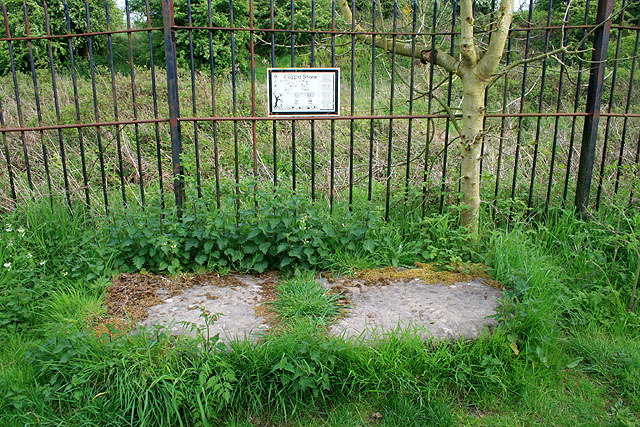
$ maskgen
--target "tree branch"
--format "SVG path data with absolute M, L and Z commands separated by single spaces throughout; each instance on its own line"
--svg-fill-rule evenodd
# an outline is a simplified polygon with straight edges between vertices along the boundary
M 450 72 L 457 73 L 459 62 L 447 53 L 436 48 L 429 49 L 424 46 L 416 45 L 415 51 L 410 43 L 405 43 L 396 41 L 394 50 L 393 41 L 381 36 L 376 36 L 375 42 L 375 46 L 389 52 L 394 51 L 398 55 L 419 59 L 424 63 L 431 62 L 431 58 L 436 65 L 440 66 Z M 354 22 L 352 13 L 347 0 L 338 0 L 345 21 L 350 22 Z M 373 36 L 369 34 L 362 34 L 366 31 L 356 22 L 355 31 L 361 33 L 356 35 L 356 38 L 370 45 L 373 45 Z M 427 52 L 428 59 L 425 59 L 424 52 Z
M 431 63 L 437 65 L 441 67 L 447 71 L 453 73 L 458 74 L 460 62 L 445 52 L 437 48 L 433 48 L 428 50 L 422 50 L 420 53 L 420 59 L 423 64 Z
M 501 59 L 508 36 L 513 14 L 513 6 L 514 0 L 501 0 L 496 21 L 493 27 L 491 40 L 487 49 L 483 57 L 478 63 L 476 67 L 476 74 L 483 79 L 488 80 L 496 69 Z
M 461 37 L 460 54 L 463 64 L 468 67 L 475 67 L 477 62 L 477 55 L 474 38 L 474 30 L 473 26 L 474 24 L 472 0 L 461 0 L 460 4 L 461 22 Z
M 460 137 L 464 137 L 464 134 L 460 126 L 459 126 L 456 114 L 454 113 L 449 105 L 438 97 L 434 95 L 432 95 L 433 99 L 434 99 L 444 108 L 448 115 L 450 119 L 450 121 L 453 125 Z
M 546 53 L 516 61 L 510 64 L 498 73 L 495 73 L 488 84 L 490 86 L 495 83 L 498 79 L 511 70 L 526 63 L 529 63 L 538 61 L 552 57 L 557 54 L 563 52 L 568 53 L 567 47 L 562 47 Z

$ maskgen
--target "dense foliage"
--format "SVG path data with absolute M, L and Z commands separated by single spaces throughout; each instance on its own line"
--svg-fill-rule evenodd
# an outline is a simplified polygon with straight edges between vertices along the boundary
M 108 26 L 107 21 L 108 12 L 112 30 L 121 28 L 123 21 L 123 11 L 113 2 L 109 2 L 108 11 L 103 0 L 70 0 L 66 2 L 62 0 L 47 0 L 47 12 L 45 17 L 45 10 L 40 1 L 34 0 L 9 0 L 4 3 L 7 12 L 2 17 L 2 28 L 5 28 L 5 15 L 8 19 L 8 30 L 11 37 L 26 37 L 27 28 L 23 6 L 25 3 L 28 20 L 29 34 L 34 37 L 45 36 L 49 33 L 58 35 L 70 33 L 74 34 L 79 33 L 106 31 Z M 55 67 L 61 64 L 69 65 L 70 57 L 69 41 L 71 39 L 76 62 L 88 62 L 89 44 L 88 38 L 82 37 L 58 38 L 50 42 Z M 0 74 L 11 73 L 11 58 L 9 47 L 11 46 L 16 71 L 31 72 L 31 62 L 28 42 L 16 41 L 10 44 L 5 42 L 0 43 Z M 50 67 L 49 56 L 49 42 L 45 40 L 34 40 L 30 44 L 32 50 L 33 64 L 36 69 Z M 106 38 L 94 37 L 92 41 L 94 57 L 99 58 L 105 55 L 107 48 Z M 48 17 L 49 30 L 46 25 L 46 17 Z

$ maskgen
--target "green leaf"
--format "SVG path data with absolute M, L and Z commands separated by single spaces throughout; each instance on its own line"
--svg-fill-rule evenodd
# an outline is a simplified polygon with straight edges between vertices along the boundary
M 271 246 L 271 243 L 267 241 L 259 244 L 259 249 L 263 254 L 267 254 Z
M 195 261 L 200 265 L 202 265 L 207 261 L 208 257 L 208 255 L 204 253 L 201 252 L 195 257 Z
M 256 263 L 253 268 L 258 272 L 261 273 L 265 271 L 268 266 L 268 262 L 266 261 L 261 261 L 263 262 Z
M 197 246 L 199 242 L 197 239 L 193 238 L 188 238 L 186 241 L 185 246 L 185 250 L 188 250 L 192 248 Z
M 247 241 L 252 240 L 260 234 L 260 230 L 258 228 L 254 228 L 247 236 L 246 239 Z
M 134 264 L 139 271 L 144 265 L 145 263 L 145 258 L 139 256 L 135 256 L 133 259 Z
M 365 240 L 363 244 L 363 249 L 371 253 L 374 251 L 375 245 L 373 241 L 371 240 Z
M 577 367 L 579 363 L 583 361 L 585 359 L 581 357 L 579 357 L 568 364 L 567 363 L 566 368 L 571 369 L 573 369 Z
M 281 268 L 286 266 L 291 263 L 292 259 L 288 256 L 285 255 L 282 259 L 280 263 L 280 266 Z
M 257 252 L 258 250 L 258 246 L 254 244 L 250 243 L 249 244 L 245 244 L 243 247 L 243 252 L 246 254 L 253 254 Z

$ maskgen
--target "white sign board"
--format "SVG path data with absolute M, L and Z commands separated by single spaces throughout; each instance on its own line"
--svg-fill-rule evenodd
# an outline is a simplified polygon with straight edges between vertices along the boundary
M 339 115 L 340 79 L 340 68 L 283 68 L 281 69 L 267 69 L 268 98 L 268 116 L 324 115 Z

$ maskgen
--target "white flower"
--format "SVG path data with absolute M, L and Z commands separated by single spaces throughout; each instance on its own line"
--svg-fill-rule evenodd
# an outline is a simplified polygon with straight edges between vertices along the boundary
M 13 246 L 13 242 L 11 241 L 7 244 L 7 248 L 9 248 Z
M 39 265 L 43 266 L 46 262 L 46 260 L 44 260 L 40 262 Z
M 6 232 L 10 232 L 12 231 L 11 226 L 11 224 L 7 224 L 6 228 L 5 229 Z
M 171 244 L 171 249 L 175 249 L 177 246 L 177 244 L 173 244 L 172 246 Z
M 21 227 L 22 228 L 17 229 L 17 232 L 20 233 L 24 234 L 25 230 Z
M 3 267 L 4 267 L 8 269 L 10 269 L 12 264 L 9 262 L 5 263 L 4 262 Z
M 30 253 L 28 253 L 27 256 L 28 259 L 30 259 L 34 256 Z
M 63 276 L 67 276 L 68 274 L 68 272 L 66 271 L 62 273 Z

